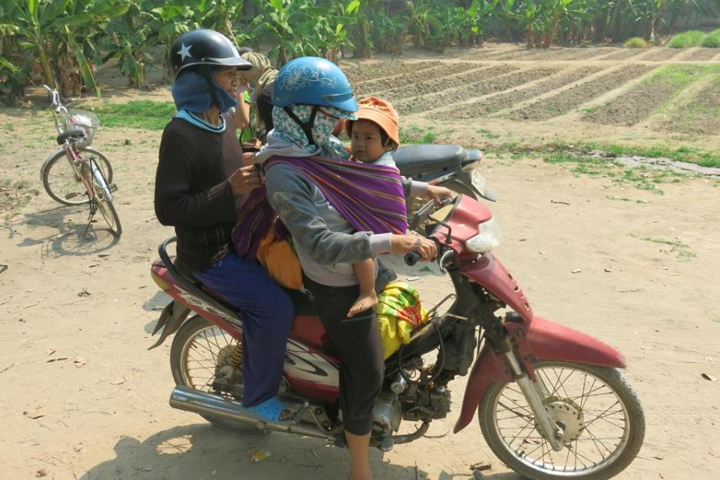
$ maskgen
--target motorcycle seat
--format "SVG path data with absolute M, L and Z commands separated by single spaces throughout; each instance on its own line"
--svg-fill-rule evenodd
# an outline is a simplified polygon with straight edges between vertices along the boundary
M 468 157 L 467 153 L 463 147 L 456 145 L 410 145 L 412 146 L 401 147 L 391 155 L 402 175 L 409 177 L 426 175 L 430 172 L 446 171 L 462 168 L 465 164 Z

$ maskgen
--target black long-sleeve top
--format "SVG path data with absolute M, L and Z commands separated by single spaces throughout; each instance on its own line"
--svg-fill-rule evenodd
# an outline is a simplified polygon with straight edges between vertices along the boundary
M 232 229 L 237 217 L 236 211 L 247 195 L 234 196 L 228 181 L 229 176 L 242 166 L 242 149 L 235 132 L 235 125 L 231 115 L 224 116 L 226 127 L 223 133 L 214 133 L 193 125 L 181 118 L 173 118 L 165 128 L 161 141 L 155 188 L 155 209 L 158 220 L 164 225 L 174 226 L 178 238 L 177 249 L 177 266 L 184 271 L 202 271 L 223 258 L 233 250 L 231 236 Z

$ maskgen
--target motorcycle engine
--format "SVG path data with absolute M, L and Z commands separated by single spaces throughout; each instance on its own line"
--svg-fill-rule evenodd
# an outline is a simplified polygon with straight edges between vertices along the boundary
M 400 404 L 395 394 L 388 392 L 382 392 L 375 401 L 374 412 L 373 436 L 377 436 L 386 437 L 391 435 L 398 430 L 402 418 L 400 408 Z
M 445 418 L 450 411 L 451 407 L 451 396 L 450 391 L 443 386 L 437 386 L 423 381 L 423 383 L 412 383 L 408 385 L 406 390 L 397 396 L 401 405 L 402 417 L 406 420 L 411 421 L 415 421 Z

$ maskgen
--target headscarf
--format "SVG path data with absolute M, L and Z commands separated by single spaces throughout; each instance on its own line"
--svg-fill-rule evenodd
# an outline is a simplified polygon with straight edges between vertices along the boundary
M 256 156 L 257 161 L 262 162 L 275 155 L 293 157 L 300 157 L 319 156 L 347 160 L 350 156 L 347 149 L 339 139 L 331 134 L 337 124 L 338 120 L 317 112 L 312 129 L 313 144 L 311 145 L 304 131 L 288 114 L 283 108 L 274 107 L 272 112 L 274 127 L 267 136 L 267 143 Z M 307 122 L 310 118 L 313 106 L 307 105 L 293 105 L 289 107 L 301 122 Z M 324 111 L 338 117 L 347 117 L 348 113 L 333 107 L 322 107 Z
M 172 85 L 172 96 L 178 111 L 183 110 L 200 113 L 207 112 L 213 104 L 207 80 L 204 76 L 193 70 L 184 70 Z M 213 78 L 212 83 L 217 98 L 220 103 L 219 107 L 222 114 L 237 105 L 237 101 L 215 82 L 214 77 L 218 70 L 217 68 L 211 68 L 211 74 Z

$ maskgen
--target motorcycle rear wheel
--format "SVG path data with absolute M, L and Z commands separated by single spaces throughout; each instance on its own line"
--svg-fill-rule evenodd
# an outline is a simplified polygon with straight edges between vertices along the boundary
M 554 421 L 563 423 L 565 448 L 559 452 L 553 451 L 546 439 L 540 434 L 529 406 L 516 383 L 495 383 L 488 389 L 479 405 L 478 415 L 483 435 L 494 454 L 511 469 L 533 480 L 606 480 L 618 474 L 634 460 L 642 445 L 645 431 L 644 413 L 636 394 L 615 369 L 558 361 L 539 361 L 534 364 L 540 396 Z
M 219 394 L 211 385 L 215 379 L 218 365 L 222 366 L 232 354 L 237 345 L 238 341 L 220 328 L 198 315 L 194 315 L 184 323 L 175 335 L 171 346 L 170 357 L 171 371 L 176 384 L 204 392 Z M 254 425 L 242 422 L 237 422 L 210 415 L 200 415 L 219 428 L 231 431 L 247 433 L 261 431 Z

